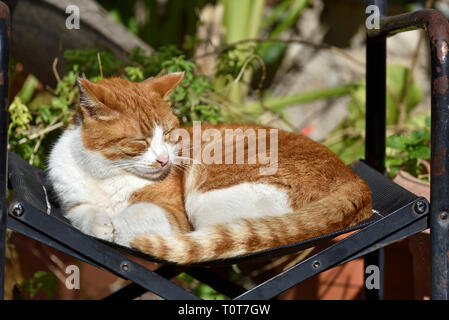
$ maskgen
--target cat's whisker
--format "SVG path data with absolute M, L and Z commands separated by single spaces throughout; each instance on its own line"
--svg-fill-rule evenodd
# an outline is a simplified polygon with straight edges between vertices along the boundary
M 130 165 L 128 164 L 124 165 L 124 164 L 120 165 L 113 165 L 109 168 L 114 169 L 121 169 L 130 167 Z
M 200 173 L 201 175 L 202 171 L 203 170 L 201 170 L 196 166 L 198 165 L 174 165 L 177 167 L 184 170 L 185 171 L 187 170 L 191 170 L 196 173 Z
M 135 164 L 133 163 L 118 163 L 120 164 L 115 164 L 111 165 L 111 168 L 120 168 L 132 166 Z
M 117 164 L 110 166 L 114 169 L 123 169 L 140 168 L 148 168 L 152 167 L 148 164 L 144 163 L 120 163 L 122 164 Z
M 176 159 L 179 160 L 177 159 L 182 160 L 187 160 L 191 161 L 190 160 L 194 162 L 194 164 L 202 165 L 202 162 L 197 160 L 193 158 L 179 156 L 178 155 Z
M 194 164 L 184 163 L 174 163 L 175 166 L 183 167 L 185 168 L 192 167 L 192 168 L 196 166 Z

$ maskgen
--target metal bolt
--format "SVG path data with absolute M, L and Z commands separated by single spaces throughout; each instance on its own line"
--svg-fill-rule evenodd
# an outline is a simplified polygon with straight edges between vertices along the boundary
M 425 213 L 427 209 L 427 205 L 426 202 L 422 201 L 423 200 L 419 200 L 415 202 L 414 206 L 414 210 L 417 214 L 421 214 Z
M 18 217 L 22 216 L 24 212 L 24 208 L 22 204 L 18 202 L 14 202 L 10 207 L 10 211 L 14 216 Z
M 442 211 L 440 214 L 440 218 L 443 220 L 447 220 L 449 216 L 449 215 L 446 211 Z
M 312 265 L 314 269 L 319 269 L 321 265 L 322 264 L 318 261 L 314 261 Z
M 122 262 L 120 266 L 121 270 L 125 272 L 129 271 L 130 267 L 127 262 Z

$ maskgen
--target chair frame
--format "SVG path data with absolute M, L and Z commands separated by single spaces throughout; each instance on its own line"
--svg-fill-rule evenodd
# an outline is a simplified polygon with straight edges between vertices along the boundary
M 151 271 L 102 242 L 85 235 L 58 220 L 46 215 L 27 203 L 15 201 L 8 205 L 7 195 L 8 181 L 8 154 L 7 150 L 8 132 L 8 92 L 10 25 L 10 17 L 8 7 L 0 1 L 0 299 L 4 299 L 4 279 L 6 236 L 6 227 L 29 237 L 132 282 L 133 283 L 110 295 L 107 299 L 132 299 L 149 290 L 165 299 L 200 299 L 169 280 L 181 272 L 185 272 L 235 300 L 260 299 L 271 299 L 302 281 L 331 268 L 363 256 L 367 265 L 378 265 L 383 282 L 383 247 L 430 227 L 431 235 L 431 299 L 448 299 L 448 282 L 449 218 L 449 176 L 448 171 L 449 133 L 449 94 L 447 85 L 449 76 L 449 24 L 444 16 L 436 10 L 422 10 L 390 17 L 386 17 L 386 0 L 367 0 L 366 5 L 376 5 L 380 11 L 380 29 L 367 31 L 366 69 L 366 145 L 365 162 L 371 167 L 384 174 L 386 122 L 386 38 L 399 32 L 415 29 L 424 29 L 429 36 L 432 71 L 431 128 L 431 207 L 424 198 L 420 198 L 341 240 L 274 277 L 249 290 L 244 289 L 226 279 L 220 277 L 207 267 L 164 265 L 155 271 Z M 378 290 L 365 290 L 365 299 L 383 299 L 383 283 Z

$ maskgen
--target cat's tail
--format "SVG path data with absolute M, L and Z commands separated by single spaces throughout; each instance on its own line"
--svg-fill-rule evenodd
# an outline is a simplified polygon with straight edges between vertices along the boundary
M 335 231 L 355 225 L 369 217 L 372 213 L 370 190 L 366 185 L 358 180 L 340 186 L 336 191 L 317 201 L 309 203 L 296 212 L 277 216 L 268 216 L 260 218 L 246 219 L 233 223 L 208 227 L 185 234 L 169 236 L 163 236 L 152 234 L 146 234 L 138 236 L 132 240 L 131 246 L 143 252 L 159 259 L 180 264 L 186 264 L 233 257 L 243 254 L 262 250 L 274 247 L 293 243 Z

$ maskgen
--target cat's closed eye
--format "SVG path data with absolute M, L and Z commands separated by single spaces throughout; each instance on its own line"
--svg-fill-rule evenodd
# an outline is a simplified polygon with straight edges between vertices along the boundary
M 127 138 L 119 142 L 117 146 L 120 151 L 124 154 L 128 155 L 129 156 L 135 156 L 144 152 L 149 147 L 151 143 L 151 139 L 149 138 Z
M 128 142 L 135 143 L 143 144 L 147 146 L 151 144 L 151 138 L 131 138 L 133 139 L 129 139 Z
M 174 129 L 171 129 L 164 131 L 164 140 L 166 141 L 170 140 L 170 135 L 173 130 Z

